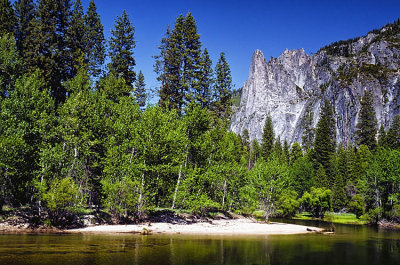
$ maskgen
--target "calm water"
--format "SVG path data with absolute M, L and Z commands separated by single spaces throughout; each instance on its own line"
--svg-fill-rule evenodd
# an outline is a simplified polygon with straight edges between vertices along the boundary
M 123 264 L 247 264 L 320 264 L 326 265 L 333 264 L 365 264 L 400 265 L 400 232 L 379 231 L 370 227 L 360 226 L 336 225 L 337 232 L 334 236 L 312 234 L 283 236 L 217 236 L 157 235 L 144 236 L 124 234 L 116 235 L 16 235 L 0 235 L 0 264 L 112 264 L 116 265 Z

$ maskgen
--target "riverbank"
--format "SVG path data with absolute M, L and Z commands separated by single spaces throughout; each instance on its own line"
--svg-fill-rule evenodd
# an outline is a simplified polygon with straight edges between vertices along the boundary
M 151 223 L 128 225 L 103 225 L 91 226 L 83 228 L 66 230 L 67 232 L 74 233 L 130 233 L 153 234 L 188 234 L 231 235 L 260 235 L 297 234 L 315 232 L 322 232 L 321 228 L 273 222 L 269 223 L 260 223 L 252 219 L 246 218 L 239 218 L 241 219 L 219 220 L 215 220 L 207 222 L 202 222 L 187 224 L 155 223 Z

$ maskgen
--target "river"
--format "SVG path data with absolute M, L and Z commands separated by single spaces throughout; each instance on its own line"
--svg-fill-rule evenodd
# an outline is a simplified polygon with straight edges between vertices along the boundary
M 293 235 L 247 236 L 215 236 L 193 235 L 152 235 L 146 236 L 127 234 L 108 234 L 104 235 L 86 234 L 0 234 L 0 264 L 111 264 L 115 265 L 126 264 L 144 264 L 148 265 L 167 264 L 300 264 L 321 264 L 325 265 L 336 264 L 365 264 L 400 265 L 400 232 L 385 231 L 366 226 L 336 225 L 336 235 L 313 234 Z M 322 226 L 327 224 L 306 222 L 307 225 Z

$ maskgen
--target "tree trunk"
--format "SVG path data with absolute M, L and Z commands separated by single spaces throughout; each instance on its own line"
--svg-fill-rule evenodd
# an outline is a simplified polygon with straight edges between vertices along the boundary
M 171 208 L 173 209 L 175 208 L 175 204 L 177 193 L 179 186 L 181 178 L 182 170 L 182 165 L 181 163 L 179 171 L 178 176 L 177 184 L 176 185 L 174 194 L 173 198 L 173 202 Z

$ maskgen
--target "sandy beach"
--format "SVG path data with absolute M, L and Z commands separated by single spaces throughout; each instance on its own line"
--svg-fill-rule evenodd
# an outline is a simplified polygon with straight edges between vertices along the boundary
M 288 224 L 271 222 L 270 224 L 256 222 L 250 219 L 232 219 L 228 220 L 215 220 L 210 223 L 202 222 L 191 224 L 151 223 L 153 224 L 127 225 L 105 225 L 91 226 L 83 228 L 67 230 L 67 232 L 78 233 L 146 233 L 148 232 L 152 234 L 162 233 L 169 234 L 204 234 L 217 235 L 221 234 L 226 235 L 266 235 L 289 234 L 297 234 L 321 231 L 323 230 L 320 228 L 290 224 Z

